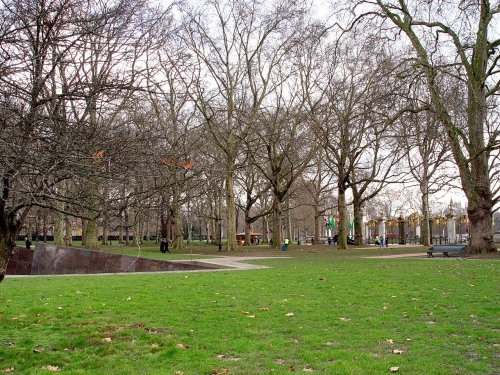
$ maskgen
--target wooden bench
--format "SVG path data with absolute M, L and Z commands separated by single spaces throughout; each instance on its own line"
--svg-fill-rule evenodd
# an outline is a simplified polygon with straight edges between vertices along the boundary
M 434 245 L 429 248 L 427 252 L 428 257 L 434 257 L 433 253 L 443 253 L 444 257 L 448 257 L 450 252 L 455 253 L 462 253 L 467 245 L 451 244 L 447 244 L 449 245 Z

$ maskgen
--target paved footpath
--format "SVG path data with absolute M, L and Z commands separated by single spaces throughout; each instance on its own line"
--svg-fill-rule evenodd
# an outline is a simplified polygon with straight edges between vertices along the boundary
M 424 257 L 426 258 L 428 257 L 426 252 L 424 253 L 418 253 L 398 254 L 383 255 L 375 256 L 366 256 L 362 258 L 380 259 L 384 259 L 401 258 L 420 258 Z
M 271 267 L 260 265 L 250 264 L 245 262 L 261 259 L 282 259 L 285 257 L 265 257 L 254 256 L 250 257 L 225 257 L 202 259 L 195 259 L 194 261 L 199 264 L 206 263 L 222 266 L 229 268 L 216 269 L 212 269 L 215 270 L 223 271 L 232 270 L 248 270 L 269 268 Z M 181 262 L 185 262 L 188 260 L 175 260 Z

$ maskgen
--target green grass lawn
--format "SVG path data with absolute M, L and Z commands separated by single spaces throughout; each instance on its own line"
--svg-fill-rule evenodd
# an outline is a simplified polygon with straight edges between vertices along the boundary
M 254 261 L 274 268 L 261 270 L 137 275 L 7 278 L 0 286 L 0 373 L 10 371 L 15 374 L 47 374 L 56 369 L 61 374 L 287 374 L 291 372 L 321 374 L 383 374 L 398 366 L 400 374 L 500 374 L 500 324 L 498 259 L 366 259 L 356 256 L 392 252 L 386 249 L 335 251 L 319 248 L 293 247 L 286 258 Z

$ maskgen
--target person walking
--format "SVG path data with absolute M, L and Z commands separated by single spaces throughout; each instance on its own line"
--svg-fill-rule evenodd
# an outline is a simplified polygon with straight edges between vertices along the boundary
M 25 237 L 25 243 L 26 249 L 30 250 L 28 249 L 30 249 L 32 244 L 28 237 Z
M 170 253 L 169 248 L 168 249 L 169 244 L 166 238 L 162 238 L 160 244 L 160 250 L 162 253 L 166 253 L 166 252 Z

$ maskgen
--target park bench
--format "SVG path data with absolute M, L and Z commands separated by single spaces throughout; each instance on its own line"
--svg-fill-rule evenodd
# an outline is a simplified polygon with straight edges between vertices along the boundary
M 446 245 L 434 245 L 429 248 L 427 252 L 428 257 L 434 257 L 433 253 L 443 253 L 444 257 L 448 257 L 450 252 L 453 253 L 462 253 L 467 245 L 452 244 L 448 244 Z

